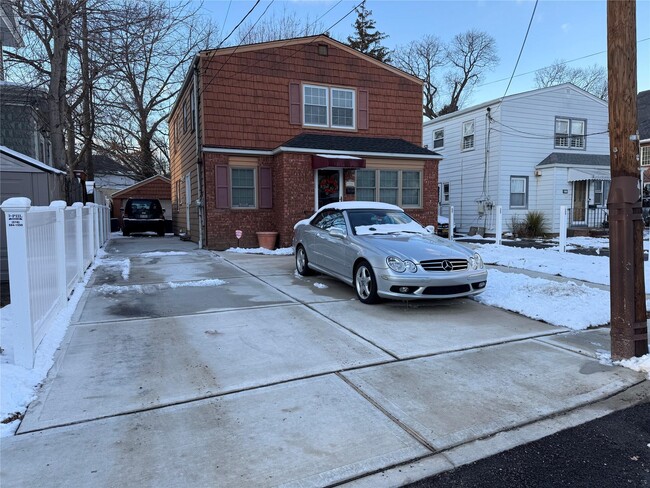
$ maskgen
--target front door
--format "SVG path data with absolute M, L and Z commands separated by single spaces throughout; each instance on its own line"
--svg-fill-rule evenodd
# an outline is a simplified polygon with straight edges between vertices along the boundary
M 317 169 L 316 181 L 317 209 L 327 204 L 335 202 L 341 201 L 341 186 L 342 170 L 336 169 Z
M 573 186 L 572 222 L 575 225 L 586 225 L 586 208 L 587 186 L 587 181 L 583 180 L 584 181 L 574 181 Z

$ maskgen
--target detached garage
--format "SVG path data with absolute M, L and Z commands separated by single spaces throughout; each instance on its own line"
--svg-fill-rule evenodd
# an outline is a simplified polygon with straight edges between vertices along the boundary
M 55 200 L 65 200 L 65 183 L 66 173 L 4 146 L 0 146 L 0 204 L 11 197 L 24 197 L 29 198 L 34 206 L 46 206 Z M 4 212 L 0 212 L 0 281 L 8 281 L 8 275 L 6 235 Z
M 121 224 L 121 211 L 129 198 L 149 198 L 158 199 L 165 211 L 166 227 L 166 232 L 171 232 L 171 218 L 172 214 L 171 197 L 171 183 L 168 178 L 161 176 L 154 176 L 126 188 L 112 195 L 112 217 L 119 219 Z

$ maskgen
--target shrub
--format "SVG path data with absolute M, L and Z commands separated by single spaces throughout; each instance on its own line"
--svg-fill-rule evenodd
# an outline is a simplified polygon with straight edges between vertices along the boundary
M 511 229 L 514 236 L 526 238 L 539 237 L 543 237 L 548 231 L 548 227 L 546 218 L 542 212 L 538 211 L 528 211 L 524 220 L 520 220 L 517 215 L 513 216 L 511 220 Z

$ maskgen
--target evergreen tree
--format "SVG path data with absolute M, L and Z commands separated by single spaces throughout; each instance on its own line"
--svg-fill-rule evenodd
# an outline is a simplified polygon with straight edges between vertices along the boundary
M 390 56 L 390 51 L 379 43 L 390 36 L 376 30 L 375 22 L 371 17 L 372 12 L 366 9 L 364 0 L 356 9 L 358 17 L 353 25 L 355 30 L 355 36 L 348 36 L 347 40 L 347 44 L 354 49 L 373 57 L 382 62 L 388 63 L 391 61 Z

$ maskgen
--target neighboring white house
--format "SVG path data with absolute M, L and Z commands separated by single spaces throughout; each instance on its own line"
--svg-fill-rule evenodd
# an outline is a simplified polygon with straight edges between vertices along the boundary
M 450 206 L 454 207 L 455 226 L 459 232 L 468 232 L 471 227 L 484 228 L 486 233 L 495 233 L 495 206 L 502 206 L 504 232 L 508 231 L 513 218 L 523 219 L 529 210 L 543 211 L 552 233 L 559 233 L 560 206 L 570 207 L 569 226 L 586 228 L 600 228 L 607 219 L 606 202 L 610 180 L 608 123 L 608 107 L 606 102 L 569 83 L 513 95 L 462 110 L 424 123 L 423 143 L 430 149 L 444 155 L 439 167 L 439 187 L 440 215 L 448 216 Z

